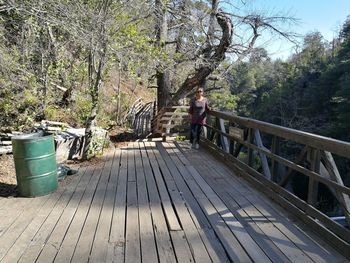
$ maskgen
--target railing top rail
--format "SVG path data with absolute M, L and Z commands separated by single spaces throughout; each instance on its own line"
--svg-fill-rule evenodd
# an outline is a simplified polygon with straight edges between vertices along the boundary
M 231 114 L 213 110 L 210 110 L 209 114 L 229 121 L 233 123 L 236 123 L 249 128 L 259 129 L 260 131 L 280 137 L 287 139 L 319 149 L 331 152 L 339 155 L 345 157 L 350 157 L 350 143 L 338 140 L 323 136 L 288 128 L 269 123 L 248 118 L 241 117 Z

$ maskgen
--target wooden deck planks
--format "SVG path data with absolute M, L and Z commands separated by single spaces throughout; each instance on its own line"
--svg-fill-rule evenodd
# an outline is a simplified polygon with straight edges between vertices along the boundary
M 323 248 L 324 242 L 314 237 L 312 233 L 307 233 L 265 197 L 256 191 L 241 178 L 235 177 L 230 170 L 204 151 L 190 150 L 187 143 L 169 143 L 142 141 L 131 143 L 126 147 L 111 152 L 96 167 L 90 166 L 80 171 L 67 186 L 47 196 L 33 199 L 1 199 L 0 215 L 4 215 L 5 220 L 0 222 L 0 262 L 210 262 L 347 262 L 343 258 L 327 245 Z M 30 209 L 19 212 L 15 210 L 21 207 L 25 208 L 30 202 Z
M 281 248 L 283 252 L 294 256 L 290 258 L 296 258 L 295 262 L 302 259 L 306 256 L 316 262 L 328 262 L 334 260 L 334 256 L 323 248 L 314 243 L 307 235 L 296 228 L 293 223 L 286 220 L 286 216 L 282 215 L 283 209 L 273 209 L 270 201 L 262 202 L 266 199 L 260 194 L 255 191 L 250 190 L 246 187 L 237 187 L 237 183 L 242 186 L 242 182 L 238 182 L 237 179 L 230 176 L 224 176 L 225 180 L 225 186 L 230 185 L 230 188 L 226 191 L 236 200 L 240 200 L 245 203 L 241 204 L 244 207 L 248 206 L 246 201 L 242 201 L 242 198 L 250 202 L 249 207 L 255 209 L 258 213 L 251 214 L 253 218 L 258 218 L 265 217 L 271 221 L 272 226 L 265 228 L 269 231 L 274 230 L 275 234 L 280 235 L 278 232 L 283 233 L 283 240 L 287 238 L 287 242 L 291 242 L 294 244 L 288 247 Z M 298 252 L 299 256 L 298 258 L 293 252 L 288 252 L 288 248 L 294 250 L 295 245 L 302 253 Z M 266 224 L 261 224 L 261 219 L 255 222 L 263 228 Z M 272 234 L 267 233 L 267 236 L 274 236 Z M 209 155 L 205 154 L 207 158 L 211 159 Z M 225 168 L 221 165 L 221 169 Z M 306 261 L 310 259 L 305 259 Z
M 211 255 L 213 259 L 217 260 L 221 257 L 225 257 L 225 253 L 217 253 L 220 251 L 215 251 L 211 245 L 211 243 L 216 241 L 202 242 L 208 240 L 203 240 L 195 224 L 192 219 L 197 217 L 197 215 L 193 213 L 191 215 L 184 203 L 180 194 L 181 193 L 187 203 L 192 201 L 192 205 L 196 203 L 196 201 L 190 190 L 187 186 L 181 175 L 177 169 L 175 165 L 162 147 L 160 143 L 158 143 L 157 148 L 160 152 L 155 154 L 158 162 L 160 166 L 163 173 L 171 174 L 173 180 L 165 181 L 167 184 L 169 189 L 173 189 L 176 191 L 170 191 L 176 208 L 178 205 L 177 212 L 182 223 L 183 228 L 195 260 L 196 261 L 202 262 L 201 260 L 208 261 L 210 257 L 208 253 L 209 251 L 215 253 Z M 176 186 L 176 187 L 170 183 L 174 181 Z M 206 221 L 206 219 L 202 219 L 202 221 Z M 199 217 L 202 214 L 198 214 Z
M 89 258 L 92 247 L 94 237 L 101 211 L 105 195 L 108 180 L 109 180 L 112 163 L 113 158 L 111 156 L 107 156 L 107 161 L 104 166 L 92 201 L 88 214 L 81 233 L 73 255 L 71 262 L 87 262 Z
M 1 204 L 0 205 L 0 237 L 2 236 L 15 220 L 16 219 L 24 212 L 26 207 L 30 205 L 30 199 L 26 198 L 16 198 L 12 197 L 10 198 L 3 198 L 3 200 Z
M 121 157 L 119 167 L 119 174 L 117 182 L 117 187 L 115 195 L 115 200 L 113 214 L 109 239 L 109 244 L 107 250 L 107 262 L 124 262 L 125 254 L 125 234 L 126 206 L 127 184 L 127 178 L 128 174 L 127 165 L 127 151 L 124 147 L 121 150 Z
M 192 154 L 185 154 L 188 158 L 197 163 L 197 166 L 202 176 L 213 188 L 217 192 L 221 192 L 221 198 L 231 209 L 231 211 L 237 211 L 242 214 L 247 213 L 245 217 L 247 218 L 245 224 L 249 233 L 266 252 L 271 259 L 275 262 L 290 261 L 298 262 L 302 261 L 329 262 L 333 261 L 338 257 L 336 252 L 332 255 L 322 247 L 320 247 L 306 235 L 298 230 L 293 223 L 287 221 L 284 215 L 280 216 L 280 209 L 273 209 L 271 202 L 263 202 L 265 199 L 261 194 L 253 190 L 240 178 L 232 176 L 232 173 L 223 165 L 214 159 L 206 152 L 201 152 L 200 158 Z M 218 176 L 213 176 L 207 172 L 209 167 L 213 169 L 213 173 L 218 173 Z M 186 153 L 186 147 L 182 147 L 181 150 Z M 257 241 L 263 237 L 262 243 Z M 235 202 L 237 206 L 230 206 Z M 266 211 L 272 212 L 273 216 Z M 221 184 L 215 183 L 221 181 Z M 260 205 L 260 209 L 256 208 Z
M 53 194 L 42 197 L 38 197 L 33 199 L 29 202 L 27 204 L 30 209 L 24 209 L 23 213 L 19 216 L 15 220 L 6 231 L 0 238 L 0 260 L 5 256 L 7 252 L 12 246 L 16 241 L 17 239 L 31 222 L 41 207 L 43 205 L 51 198 Z
M 154 154 L 153 149 L 155 150 L 155 144 L 146 143 L 147 150 L 148 154 L 149 162 L 152 168 L 153 173 L 157 186 L 161 200 L 163 209 L 166 216 L 167 223 L 170 229 L 176 231 L 182 229 L 172 205 L 168 190 L 167 189 L 165 184 L 164 179 L 169 181 L 173 180 L 169 173 L 165 173 L 161 174 L 161 171 Z
M 53 261 L 58 251 L 65 234 L 73 218 L 81 198 L 83 194 L 84 189 L 85 189 L 89 182 L 89 176 L 83 176 L 67 205 L 64 209 L 62 214 L 49 238 L 46 243 L 37 259 L 37 262 L 42 262 Z
M 291 251 L 289 256 L 293 255 L 296 258 L 306 262 L 309 260 L 303 252 L 295 249 L 295 245 L 291 242 L 280 232 L 276 229 L 270 227 L 269 228 L 265 222 L 264 224 L 265 228 L 270 230 L 271 232 L 272 230 L 271 235 L 277 235 L 281 238 L 279 240 L 283 241 L 282 243 L 286 244 L 290 244 L 283 250 L 283 247 L 280 247 L 281 251 L 283 251 L 288 254 L 289 252 L 287 251 Z M 228 182 L 226 182 L 218 187 L 215 187 L 215 182 L 216 181 L 212 180 L 210 182 L 213 187 L 217 190 L 218 189 L 225 189 L 230 193 L 232 192 L 234 188 L 231 188 L 227 189 Z M 238 200 L 238 201 L 242 207 L 245 207 L 245 209 L 250 209 L 248 208 L 252 205 L 248 203 L 242 203 L 242 200 L 240 203 L 240 196 L 235 196 L 234 200 Z M 250 213 L 250 215 L 254 218 L 258 218 L 257 223 L 261 225 L 258 220 L 261 220 L 265 217 L 261 214 L 254 214 L 256 215 Z M 206 176 L 206 172 L 204 171 L 208 168 L 204 166 L 205 167 L 201 169 L 200 165 L 199 167 L 199 171 L 200 169 L 202 175 L 208 180 L 210 180 L 209 175 Z M 245 194 L 247 195 L 251 195 L 251 191 L 246 191 Z M 197 161 L 203 163 L 203 157 L 201 154 L 202 159 Z M 280 254 L 278 255 L 281 255 L 281 261 L 286 258 Z M 268 251 L 266 253 L 270 254 Z M 268 220 L 265 221 L 269 222 Z
M 219 237 L 219 238 L 232 261 L 247 262 L 252 262 L 252 261 L 239 242 L 236 237 L 230 231 L 230 227 L 227 223 L 228 220 L 225 221 L 225 218 L 220 215 L 223 208 L 227 213 L 227 209 L 218 206 L 219 204 L 214 205 L 209 201 L 216 197 L 215 192 L 210 188 L 211 187 L 202 181 L 200 186 L 202 193 L 196 197 L 200 204 L 203 210 L 207 216 L 214 230 Z M 189 170 L 187 170 L 190 166 L 185 167 L 188 168 L 182 167 L 182 174 L 187 173 L 187 177 L 194 179 Z M 172 160 L 176 163 L 176 167 L 180 168 L 181 164 L 176 160 L 176 155 L 172 154 Z M 166 148 L 173 148 L 170 144 L 170 146 Z M 264 257 L 260 258 L 263 262 Z M 244 229 L 240 228 L 240 232 Z M 218 203 L 218 200 L 215 201 Z
M 65 236 L 57 254 L 55 258 L 55 262 L 69 262 L 72 257 L 87 216 L 93 196 L 101 174 L 102 165 L 98 165 L 94 170 L 93 167 L 88 167 L 89 172 L 84 175 L 89 182 L 84 192 L 78 208 L 70 225 Z
M 89 261 L 94 262 L 106 262 L 107 258 L 107 254 L 109 241 L 109 236 L 114 204 L 119 170 L 120 158 L 121 150 L 116 150 L 113 157 L 113 163 L 111 167 L 109 179 L 101 213 L 96 231 L 90 256 Z
M 142 160 L 148 192 L 154 232 L 158 255 L 159 262 L 177 262 L 172 242 L 168 228 L 165 213 L 165 209 L 163 213 L 161 198 L 157 188 L 156 180 L 155 180 L 151 165 L 151 159 L 149 159 L 149 147 L 151 147 L 149 143 L 145 143 L 141 148 L 141 152 Z
M 139 225 L 139 215 L 137 205 L 137 195 L 136 182 L 128 182 L 127 189 L 127 206 L 126 229 L 126 236 L 125 259 L 125 263 L 134 263 L 141 262 L 140 240 Z
M 34 237 L 39 230 L 42 225 L 48 217 L 54 208 L 57 203 L 64 193 L 64 188 L 60 188 L 59 190 L 52 194 L 52 195 L 48 202 L 45 203 L 38 212 L 38 213 L 30 224 L 26 228 L 25 230 L 19 237 L 3 259 L 2 262 L 17 262 L 26 248 L 30 242 Z M 79 171 L 79 173 L 84 174 L 85 168 L 84 168 Z
M 19 262 L 34 262 L 38 257 L 46 242 L 49 238 L 61 216 L 64 210 L 75 191 L 76 188 L 80 182 L 81 178 L 82 178 L 82 174 L 78 174 L 78 176 L 74 177 L 70 183 L 66 188 L 64 193 L 54 208 L 33 238 L 19 260 Z
M 137 191 L 138 198 L 139 220 L 140 231 L 141 247 L 141 257 L 143 262 L 157 262 L 158 260 L 152 221 L 151 212 L 149 204 L 148 193 L 143 165 L 141 158 L 141 151 L 139 143 L 135 143 L 135 163 L 136 169 Z

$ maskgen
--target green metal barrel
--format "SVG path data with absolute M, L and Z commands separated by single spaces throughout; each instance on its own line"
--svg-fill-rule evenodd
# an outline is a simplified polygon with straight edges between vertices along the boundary
M 17 183 L 20 195 L 26 197 L 40 196 L 45 195 L 56 190 L 58 186 L 57 177 L 57 166 L 55 153 L 54 140 L 53 136 L 51 135 L 44 136 L 43 133 L 34 133 L 32 134 L 16 136 L 12 138 L 13 153 L 16 172 Z

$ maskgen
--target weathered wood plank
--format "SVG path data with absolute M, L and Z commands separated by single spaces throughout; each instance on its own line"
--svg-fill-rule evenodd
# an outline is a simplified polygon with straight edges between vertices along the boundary
M 181 162 L 185 165 L 190 165 L 189 161 L 182 155 L 180 159 L 173 158 L 173 161 L 179 171 L 181 175 L 175 177 L 179 190 L 176 187 L 173 189 L 170 184 L 168 187 L 169 191 L 175 190 L 176 191 L 180 190 L 185 200 L 187 208 L 189 211 L 200 235 L 202 240 L 205 245 L 208 252 L 213 262 L 225 262 L 229 261 L 225 251 L 220 241 L 217 237 L 210 223 L 205 214 L 196 200 L 197 197 L 206 197 L 201 191 L 198 186 L 193 189 L 194 185 L 194 181 L 193 179 L 183 166 L 179 165 Z M 176 156 L 177 149 L 172 145 L 168 146 L 170 147 L 166 147 L 168 152 L 172 155 L 171 150 Z
M 87 172 L 84 176 L 88 180 L 88 184 L 84 192 L 81 200 L 72 222 L 67 232 L 56 256 L 55 261 L 61 263 L 70 262 L 83 227 L 88 213 L 93 196 L 100 177 L 102 168 L 102 163 L 95 168 L 95 169 L 91 166 L 89 167 Z
M 70 224 L 73 218 L 83 193 L 89 182 L 89 176 L 83 176 L 79 184 L 75 190 L 72 197 L 69 201 L 56 225 L 54 229 L 42 250 L 36 262 L 42 262 L 53 261 L 60 247 L 61 243 Z
M 309 177 L 308 194 L 307 198 L 307 202 L 312 205 L 315 206 L 317 202 L 319 183 L 316 181 L 311 177 Z M 313 149 L 311 148 L 309 153 L 310 155 L 310 161 L 311 165 L 310 170 L 315 172 L 319 174 L 320 168 L 320 151 L 317 149 Z
M 112 163 L 113 158 L 109 155 L 106 156 L 107 161 L 104 165 L 99 182 L 98 183 L 86 220 L 78 241 L 72 258 L 72 262 L 87 262 L 89 257 L 92 246 L 94 236 L 96 231 L 98 220 L 100 216 L 102 205 L 105 195 L 108 180 L 109 180 Z
M 267 224 L 262 214 L 257 216 L 256 217 L 257 221 L 262 223 L 259 225 L 255 223 L 254 219 L 251 214 L 246 214 L 248 213 L 237 204 L 236 198 L 232 198 L 228 193 L 224 192 L 219 195 L 223 201 L 231 211 L 241 223 L 249 234 L 266 254 L 272 262 L 291 262 L 265 233 L 260 228 Z M 225 181 L 225 186 L 227 183 Z
M 161 201 L 157 188 L 155 180 L 150 163 L 150 161 L 147 156 L 148 152 L 152 146 L 149 142 L 145 142 L 141 152 L 143 165 L 144 169 L 147 188 L 148 189 L 150 205 L 154 231 L 158 253 L 159 261 L 162 262 L 176 262 L 176 259 L 173 246 L 171 240 L 166 223 L 165 215 L 164 217 L 161 206 Z
M 350 246 L 348 242 L 350 239 L 349 231 L 338 224 L 316 209 L 282 188 L 277 186 L 276 184 L 268 180 L 258 172 L 239 160 L 231 156 L 225 154 L 223 151 L 212 144 L 208 144 L 208 150 L 222 153 L 225 159 L 232 161 L 232 163 L 228 162 L 226 163 L 238 171 L 242 168 L 241 173 L 247 180 L 257 186 L 262 187 L 261 190 L 275 200 L 279 204 L 288 209 L 292 209 L 304 222 L 310 224 L 310 227 L 316 228 L 317 233 L 321 231 L 323 235 L 327 235 L 327 239 L 337 247 L 337 248 L 345 253 Z M 332 232 L 328 230 L 310 217 L 313 217 L 319 220 L 329 228 Z M 335 183 L 338 187 L 342 187 Z M 217 155 L 217 157 L 221 157 Z
M 69 202 L 76 188 L 80 182 L 82 175 L 78 173 L 78 176 L 74 177 L 72 181 L 68 185 L 64 193 L 52 211 L 43 224 L 37 232 L 27 248 L 22 255 L 19 262 L 34 262 L 37 258 L 42 250 L 54 229 L 58 221 L 62 215 L 65 208 Z M 88 177 L 87 173 L 91 175 L 93 171 L 94 171 L 92 166 L 89 173 L 89 167 L 83 177 Z
M 339 172 L 336 164 L 331 153 L 326 151 L 322 151 L 321 155 L 325 163 L 325 166 L 328 172 L 329 172 L 330 178 L 336 182 L 341 185 L 344 185 L 342 178 Z M 336 191 L 337 198 L 343 207 L 347 222 L 350 227 L 350 198 L 348 195 L 341 193 L 338 191 Z
M 121 157 L 118 180 L 117 191 L 116 189 L 113 217 L 111 224 L 110 238 L 107 253 L 107 262 L 124 262 L 125 254 L 125 236 L 126 214 L 126 206 L 127 184 L 127 151 L 124 147 L 121 150 Z
M 184 180 L 186 176 L 182 177 L 182 174 L 188 173 L 184 167 L 179 166 L 177 162 L 175 167 L 174 160 L 170 157 L 175 157 L 174 155 L 169 156 L 166 151 L 160 143 L 158 147 L 161 154 L 162 158 L 166 164 L 169 170 L 172 174 L 174 178 L 176 184 L 178 188 L 178 191 L 171 191 L 172 197 L 174 194 L 174 201 L 177 193 L 182 192 L 182 196 L 184 197 L 185 201 L 189 203 L 190 205 L 189 200 L 193 199 L 192 205 L 198 201 L 200 206 L 201 203 L 199 199 L 195 200 L 190 191 Z M 215 247 L 211 246 L 211 242 L 217 242 L 217 240 L 208 240 L 208 236 L 202 240 L 203 243 L 213 261 L 217 260 L 221 261 L 225 260 L 225 253 L 222 254 L 222 250 L 216 250 L 221 247 Z M 189 244 L 192 248 L 194 258 L 197 262 L 198 257 L 204 257 L 206 256 L 198 253 L 198 251 L 196 256 L 196 251 L 201 247 L 194 247 L 194 244 L 198 246 L 200 244 L 192 243 L 196 241 L 191 239 L 187 236 L 193 236 L 192 239 L 195 238 L 196 233 L 195 230 L 190 228 L 190 221 L 185 221 L 185 223 L 182 223 L 184 230 L 188 240 L 189 240 Z M 173 188 L 172 187 L 169 181 L 169 189 Z M 192 218 L 198 214 L 192 214 Z M 207 220 L 210 222 L 210 218 L 204 220 Z M 202 213 L 207 214 L 203 210 Z M 169 148 L 174 148 L 173 146 Z M 209 226 L 214 228 L 214 226 Z M 220 254 L 217 252 L 221 252 Z M 200 220 L 204 221 L 203 219 Z M 179 197 L 176 198 L 179 199 Z M 179 209 L 178 214 L 180 210 Z
M 19 197 L 17 198 L 12 197 L 8 198 L 4 198 L 2 199 L 2 203 L 0 203 L 0 238 L 15 221 L 26 209 L 25 208 L 29 206 L 31 202 L 31 200 L 27 198 L 23 198 Z
M 107 253 L 112 217 L 113 213 L 114 201 L 117 184 L 119 169 L 120 157 L 121 151 L 117 149 L 114 154 L 112 168 L 111 166 L 110 177 L 108 183 L 104 201 L 95 236 L 93 241 L 93 245 L 90 256 L 89 261 L 94 262 L 106 262 L 107 258 Z
M 134 182 L 136 181 L 135 166 L 134 151 L 132 150 L 133 144 L 134 143 L 130 143 L 128 146 L 128 147 L 126 150 L 127 160 L 128 178 L 128 182 Z
M 195 262 L 192 256 L 189 245 L 188 244 L 185 235 L 183 231 L 170 231 L 170 233 L 174 246 L 177 259 L 177 262 Z
M 185 182 L 185 181 L 179 174 L 176 167 L 172 162 L 168 162 L 168 169 L 164 169 L 162 172 L 163 175 L 166 175 L 165 178 L 171 178 L 167 181 L 175 180 L 176 186 L 173 190 L 171 185 L 168 185 L 169 192 L 174 191 L 180 191 L 185 200 L 187 205 L 188 205 L 188 209 L 192 216 L 192 219 L 198 229 L 203 228 L 211 228 L 210 224 L 195 199 L 192 193 Z M 159 156 L 158 161 L 162 163 L 163 167 L 167 167 L 159 152 L 155 152 L 154 154 Z M 174 178 L 170 172 L 171 170 L 174 174 Z M 164 155 L 164 149 L 162 153 Z M 184 179 L 186 176 L 184 174 Z
M 227 137 L 221 135 L 221 143 L 223 147 L 224 151 L 229 152 L 229 143 Z M 222 132 L 227 133 L 224 123 L 224 120 L 223 119 L 219 119 L 219 123 L 220 129 Z
M 261 152 L 259 152 L 260 157 L 262 164 L 263 170 L 265 177 L 269 180 L 271 180 L 271 174 L 269 166 L 267 160 L 266 155 Z M 259 148 L 265 148 L 262 141 L 260 133 L 258 129 L 255 129 L 254 132 L 254 136 L 256 143 Z
M 205 172 L 208 170 L 206 166 L 212 162 L 214 162 L 213 159 L 203 152 L 200 157 L 189 155 L 192 161 L 197 162 L 201 170 L 201 174 L 206 175 L 204 178 L 210 180 L 213 173 L 219 172 L 225 174 L 221 179 L 215 179 L 216 182 L 222 182 L 217 186 L 213 179 L 210 181 L 216 192 L 220 192 L 220 195 L 223 201 L 231 207 L 232 212 L 236 211 L 240 215 L 244 215 L 245 213 L 263 229 L 266 223 L 260 220 L 263 218 L 269 219 L 273 225 L 273 227 L 267 230 L 281 231 L 285 236 L 285 240 L 288 242 L 292 242 L 309 257 L 316 262 L 329 262 L 334 261 L 336 257 L 322 247 L 318 246 L 312 239 L 303 233 L 292 223 L 288 221 L 285 214 L 280 215 L 282 210 L 272 208 L 271 202 L 266 201 L 263 203 L 264 198 L 260 193 L 257 197 L 257 192 L 251 189 L 246 187 L 244 182 L 237 177 L 230 176 L 231 172 L 222 165 L 222 163 L 217 163 L 212 172 Z M 275 262 L 285 261 L 285 255 L 280 259 L 281 255 L 281 251 L 276 249 L 276 245 L 272 245 L 270 240 L 265 246 L 265 250 L 268 251 L 268 256 Z M 225 193 L 231 196 L 227 202 L 227 196 L 222 196 Z M 266 242 L 257 242 L 260 246 Z M 232 203 L 233 207 L 230 206 Z
M 52 194 L 42 197 L 38 197 L 32 200 L 30 204 L 30 209 L 25 209 L 21 216 L 16 219 L 7 230 L 0 238 L 0 260 L 5 256 L 7 252 L 12 246 L 25 229 L 33 219 L 42 206 L 49 200 Z
M 156 247 L 151 214 L 149 203 L 148 194 L 143 166 L 141 159 L 140 146 L 138 142 L 135 148 L 137 148 L 135 155 L 137 186 L 138 205 L 139 213 L 140 236 L 141 242 L 141 256 L 143 262 L 157 262 L 158 260 Z
M 200 188 L 206 196 L 210 201 L 217 212 L 218 217 L 225 222 L 230 230 L 231 230 L 235 237 L 247 252 L 249 256 L 253 261 L 266 262 L 271 262 L 268 258 L 245 230 L 241 223 L 236 219 L 232 213 L 228 211 L 228 209 L 213 190 L 206 182 L 197 171 L 193 166 L 186 166 L 187 169 Z M 243 258 L 246 253 L 242 251 L 242 256 L 238 256 Z M 205 204 L 203 203 L 209 210 L 209 203 Z M 235 249 L 239 252 L 239 247 Z
M 64 192 L 65 189 L 60 188 L 54 193 L 53 193 L 49 200 L 42 206 L 33 220 L 25 229 L 22 234 L 21 234 L 2 260 L 1 262 L 17 262 L 25 250 L 30 244 L 35 235 L 47 218 L 52 211 Z M 79 173 L 83 174 L 85 169 L 83 168 Z
M 180 224 L 173 208 L 169 194 L 165 184 L 164 180 L 173 180 L 170 174 L 168 173 L 163 172 L 163 174 L 161 174 L 160 168 L 157 163 L 157 161 L 155 158 L 154 153 L 151 149 L 155 147 L 155 144 L 147 144 L 147 149 L 149 161 L 151 165 L 153 173 L 158 189 L 166 218 L 170 230 L 182 230 Z
M 127 206 L 126 229 L 126 236 L 125 259 L 125 263 L 134 263 L 141 262 L 140 243 L 139 220 L 139 215 L 137 205 L 137 195 L 136 182 L 132 181 L 129 181 L 127 187 Z

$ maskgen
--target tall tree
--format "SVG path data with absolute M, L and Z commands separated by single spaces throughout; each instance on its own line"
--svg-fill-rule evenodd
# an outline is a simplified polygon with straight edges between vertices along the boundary
M 293 22 L 293 19 L 285 16 L 281 16 L 267 17 L 257 13 L 242 15 L 243 10 L 236 6 L 230 10 L 238 11 L 234 13 L 227 13 L 227 5 L 219 0 L 202 1 L 190 0 L 177 0 L 169 1 L 166 6 L 160 0 L 156 2 L 156 12 L 158 15 L 158 32 L 166 27 L 161 25 L 167 25 L 167 34 L 163 34 L 164 39 L 163 43 L 166 47 L 166 55 L 169 60 L 163 65 L 162 72 L 168 70 L 171 74 L 167 75 L 170 79 L 169 83 L 175 84 L 176 88 L 164 84 L 168 78 L 161 74 L 158 74 L 158 91 L 165 95 L 164 86 L 168 92 L 173 94 L 169 104 L 177 104 L 180 99 L 185 97 L 192 92 L 196 86 L 200 85 L 204 86 L 208 77 L 217 70 L 226 71 L 220 68 L 220 66 L 227 56 L 230 55 L 231 64 L 240 61 L 252 51 L 257 39 L 263 30 L 268 29 L 270 31 L 291 39 L 293 34 L 280 29 L 280 24 Z M 249 37 L 239 36 L 239 34 L 233 39 L 233 33 L 234 29 L 238 32 L 252 32 Z M 158 100 L 159 105 L 164 105 L 168 102 L 159 95 Z M 167 100 L 169 100 L 169 96 L 166 96 Z

